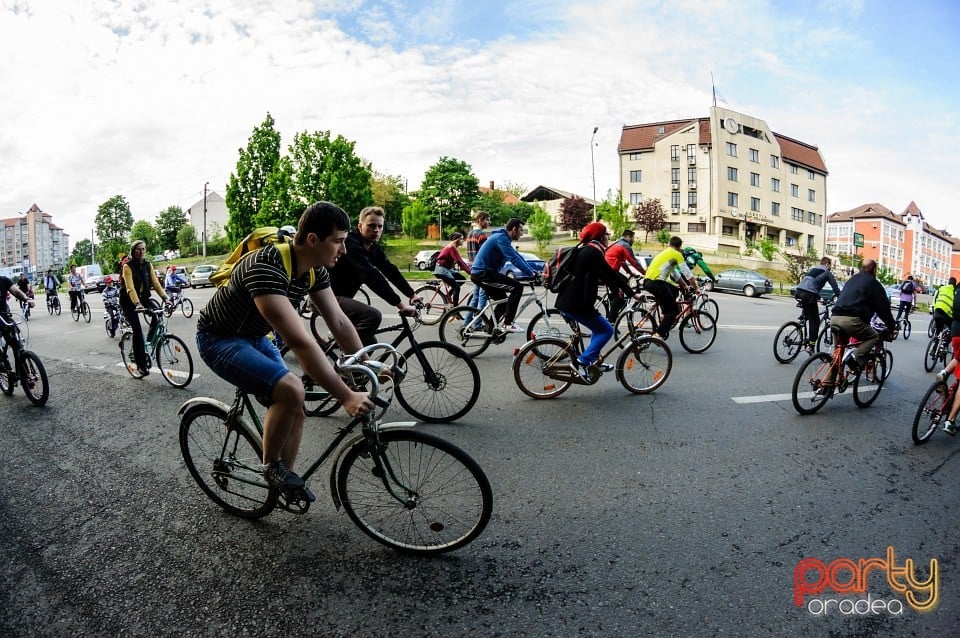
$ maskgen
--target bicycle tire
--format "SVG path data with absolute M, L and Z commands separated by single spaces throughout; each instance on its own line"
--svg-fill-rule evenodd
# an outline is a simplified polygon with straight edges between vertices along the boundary
M 878 397 L 886 379 L 886 356 L 876 357 L 871 356 L 865 363 L 860 373 L 856 375 L 853 384 L 853 398 L 855 405 L 862 408 L 870 406 Z
M 708 313 L 704 311 L 696 310 L 691 314 L 686 316 L 680 324 L 679 331 L 679 339 L 682 347 L 691 353 L 699 354 L 704 352 L 712 346 L 715 341 L 717 334 L 716 320 Z
M 176 335 L 167 334 L 162 337 L 157 346 L 155 353 L 156 364 L 162 374 L 163 378 L 175 388 L 185 388 L 192 381 L 194 370 L 192 356 L 185 342 Z
M 119 343 L 119 347 L 121 354 L 121 359 L 129 374 L 136 379 L 140 379 L 144 376 L 138 373 L 138 366 L 135 357 L 133 347 L 133 333 L 132 332 L 124 332 Z
M 803 347 L 805 339 L 803 338 L 804 333 L 801 324 L 796 321 L 789 321 L 780 327 L 775 336 L 773 347 L 773 352 L 776 360 L 783 364 L 790 363 L 796 359 Z
M 44 367 L 38 356 L 31 351 L 26 350 L 21 353 L 19 365 L 20 384 L 29 400 L 36 406 L 43 406 L 49 398 L 49 381 Z
M 833 343 L 833 333 L 831 329 L 831 324 L 829 319 L 822 322 L 816 344 L 817 351 L 826 351 L 831 350 Z
M 163 312 L 164 316 L 168 318 L 172 315 L 174 308 L 174 304 L 164 303 L 162 307 Z
M 439 323 L 439 336 L 441 341 L 458 346 L 470 357 L 476 357 L 483 353 L 489 346 L 493 340 L 494 326 L 493 320 L 479 309 L 466 305 L 460 305 L 449 309 L 444 314 Z M 481 324 L 473 329 L 461 329 L 463 322 L 462 318 L 472 311 L 473 317 L 470 323 L 474 326 Z
M 229 423 L 227 412 L 217 406 L 200 404 L 187 411 L 181 419 L 179 431 L 180 450 L 188 470 L 203 492 L 216 504 L 231 514 L 248 519 L 258 519 L 268 514 L 277 506 L 278 492 L 269 488 L 261 470 L 262 448 L 261 441 L 243 428 Z
M 621 352 L 616 365 L 616 371 L 617 377 L 625 389 L 635 394 L 646 394 L 654 391 L 665 383 L 672 369 L 672 352 L 668 345 L 659 337 L 643 336 L 631 341 L 629 345 Z
M 424 305 L 419 314 L 421 323 L 428 325 L 436 325 L 444 315 L 447 309 L 452 305 L 447 297 L 439 286 L 431 285 L 422 285 L 414 291 L 414 296 L 420 296 L 423 300 Z
M 191 300 L 187 298 L 183 298 L 181 305 L 181 312 L 185 318 L 191 318 L 194 312 L 194 308 L 193 304 Z
M 13 380 L 14 372 L 8 354 L 9 350 L 5 342 L 2 347 L 2 352 L 0 352 L 0 390 L 4 395 L 9 396 L 13 394 L 15 385 Z
M 558 397 L 572 385 L 571 376 L 576 374 L 573 370 L 578 354 L 570 345 L 569 341 L 557 337 L 547 336 L 530 341 L 523 345 L 514 358 L 512 366 L 515 383 L 524 394 L 535 399 L 548 399 Z M 560 370 L 570 367 L 567 377 L 548 374 L 543 371 L 546 364 Z
M 52 300 L 48 297 L 46 305 L 48 312 L 48 313 L 51 317 L 54 313 L 54 310 Z
M 904 319 L 902 333 L 904 340 L 909 340 L 912 332 L 912 326 L 910 320 Z
M 364 288 L 360 288 L 354 296 L 354 298 L 363 303 L 367 305 L 371 305 L 371 299 L 369 295 Z
M 325 343 L 332 339 L 332 334 L 327 326 L 325 321 L 321 313 L 315 312 L 310 320 L 310 327 L 311 333 L 318 343 Z
M 930 323 L 929 321 L 927 333 L 929 338 L 933 338 L 936 334 L 936 323 L 935 319 L 931 318 Z
M 62 308 L 58 298 L 54 298 L 54 312 L 57 316 L 61 316 Z
M 375 444 L 363 438 L 352 446 L 341 461 L 337 476 L 338 496 L 348 516 L 365 534 L 384 545 L 405 553 L 430 555 L 448 552 L 464 546 L 479 536 L 488 524 L 493 509 L 493 494 L 488 479 L 476 461 L 460 448 L 436 436 L 413 430 L 381 431 Z M 384 487 L 383 480 L 391 481 L 398 494 L 407 487 L 414 492 L 400 502 Z M 382 456 L 386 458 L 397 481 L 385 476 L 375 461 Z
M 459 348 L 451 344 L 438 341 L 417 343 L 403 354 L 407 368 L 406 376 L 395 388 L 395 394 L 401 406 L 410 414 L 420 420 L 432 423 L 445 423 L 455 421 L 467 414 L 475 404 L 480 394 L 481 379 L 477 364 Z M 426 368 L 417 355 L 417 349 L 426 362 Z
M 81 312 L 79 300 L 76 305 L 71 308 L 71 314 L 75 322 L 78 322 L 80 317 Z
M 832 397 L 832 387 L 823 385 L 828 379 L 832 369 L 833 360 L 831 356 L 822 352 L 814 354 L 802 364 L 795 377 L 792 387 L 791 396 L 794 407 L 801 415 L 808 415 L 817 412 Z M 813 392 L 812 397 L 800 397 L 801 393 L 805 394 L 808 390 Z M 805 402 L 809 399 L 809 403 Z
M 931 437 L 949 411 L 952 401 L 947 384 L 943 381 L 938 380 L 927 389 L 919 405 L 913 421 L 911 435 L 916 446 L 926 443 Z
M 710 298 L 705 299 L 701 299 L 695 307 L 696 310 L 702 310 L 709 313 L 717 322 L 719 318 L 719 305 L 715 300 Z
M 526 337 L 528 341 L 538 338 L 548 336 L 555 337 L 566 340 L 573 336 L 574 332 L 561 311 L 555 308 L 549 308 L 535 314 L 531 319 L 526 331 Z M 589 339 L 591 334 L 581 332 L 581 338 Z
M 884 357 L 886 360 L 886 364 L 885 375 L 884 379 L 888 378 L 893 368 L 893 361 L 894 357 L 892 351 L 888 348 L 884 348 Z
M 105 330 L 108 336 L 112 338 L 115 336 L 115 330 L 111 329 L 112 324 L 112 320 L 109 316 L 104 319 L 104 324 Z
M 926 372 L 931 372 L 934 368 L 940 357 L 939 348 L 939 336 L 936 336 L 930 339 L 926 348 L 924 358 L 924 368 Z
M 92 314 L 88 303 L 84 301 L 81 305 L 81 311 L 83 315 L 85 322 L 89 324 L 92 318 Z
M 656 335 L 656 318 L 650 309 L 639 309 L 631 310 L 627 309 L 620 313 L 614 326 L 614 338 L 619 339 L 627 332 L 632 332 L 634 337 L 646 335 L 652 336 Z

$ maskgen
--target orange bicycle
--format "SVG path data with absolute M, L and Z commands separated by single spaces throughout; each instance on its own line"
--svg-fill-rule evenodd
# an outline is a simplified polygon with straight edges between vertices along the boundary
M 684 292 L 678 302 L 680 311 L 671 329 L 679 325 L 679 337 L 682 348 L 692 353 L 702 353 L 711 347 L 717 336 L 716 317 L 701 306 L 704 301 L 701 296 Z M 618 338 L 627 331 L 630 321 L 634 322 L 635 330 L 641 333 L 655 333 L 663 318 L 661 305 L 654 299 L 652 305 L 647 310 L 640 310 L 629 313 L 621 313 L 615 325 L 615 334 Z

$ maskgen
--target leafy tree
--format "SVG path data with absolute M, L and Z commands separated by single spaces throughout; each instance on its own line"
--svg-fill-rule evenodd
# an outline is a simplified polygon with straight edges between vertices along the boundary
M 494 191 L 485 191 L 478 194 L 477 202 L 474 209 L 485 211 L 490 215 L 490 222 L 492 227 L 503 226 L 510 218 L 515 216 L 515 207 L 504 202 L 501 194 Z M 465 222 L 469 228 L 469 217 Z M 456 220 L 461 224 L 465 220 Z
M 665 228 L 661 228 L 656 235 L 656 239 L 661 245 L 665 246 L 668 244 L 672 234 L 669 229 Z
M 197 255 L 197 241 L 196 232 L 193 226 L 188 224 L 184 226 L 178 231 L 177 238 L 177 242 L 181 255 Z
M 239 150 L 236 174 L 231 173 L 227 186 L 225 199 L 229 214 L 227 229 L 228 237 L 234 244 L 247 235 L 255 226 L 254 216 L 260 212 L 263 197 L 268 178 L 275 169 L 280 159 L 280 135 L 274 127 L 275 121 L 268 112 L 265 120 L 260 126 L 255 128 L 246 147 Z
M 511 181 L 506 181 L 499 186 L 499 190 L 511 193 L 519 199 L 523 197 L 529 190 L 526 186 L 520 183 L 516 183 Z
M 402 216 L 402 226 L 404 234 L 411 240 L 422 238 L 426 236 L 426 229 L 430 219 L 430 214 L 422 200 L 416 199 L 403 209 Z
M 611 199 L 608 192 L 608 198 L 597 206 L 598 217 L 604 221 L 610 229 L 611 235 L 615 238 L 619 238 L 623 232 L 633 226 L 632 219 L 626 214 L 629 208 L 629 204 L 623 200 L 621 192 L 617 191 L 616 199 Z
M 79 265 L 77 266 L 88 264 L 91 257 L 91 239 L 82 239 L 75 244 L 69 260 L 69 265 Z
M 527 227 L 537 244 L 538 251 L 542 253 L 553 237 L 555 229 L 555 225 L 549 213 L 545 210 L 539 207 L 535 207 L 536 209 L 527 219 Z
M 273 172 L 269 174 L 263 190 L 263 194 L 259 211 L 253 216 L 254 226 L 273 226 L 296 225 L 306 205 L 303 201 L 296 197 L 293 179 L 293 166 L 289 157 L 284 156 L 280 158 Z M 209 251 L 210 237 L 207 238 Z
M 573 196 L 562 201 L 559 208 L 560 214 L 560 227 L 565 230 L 574 231 L 579 231 L 588 223 L 592 220 L 593 211 L 592 206 L 579 196 Z
M 404 207 L 410 203 L 410 198 L 406 192 L 405 182 L 402 177 L 382 174 L 374 171 L 371 178 L 371 191 L 374 204 L 384 209 L 385 215 L 385 225 L 386 229 L 402 227 L 402 215 Z
M 158 214 L 155 225 L 159 241 L 159 246 L 161 250 L 172 250 L 178 248 L 177 234 L 182 227 L 187 224 L 188 220 L 186 214 L 180 206 L 170 206 Z
M 159 242 L 158 241 L 158 234 L 154 226 L 147 221 L 143 220 L 137 220 L 130 229 L 130 239 L 131 243 L 136 240 L 143 240 L 146 244 L 147 258 L 158 251 Z
M 95 221 L 96 234 L 99 240 L 105 243 L 115 240 L 125 242 L 128 237 L 128 232 L 133 224 L 133 217 L 128 203 L 122 195 L 116 195 L 99 206 Z
M 899 279 L 894 271 L 885 265 L 881 265 L 877 267 L 876 278 L 884 285 L 898 283 Z
M 814 254 L 813 258 L 808 254 L 803 255 L 791 254 L 783 254 L 787 264 L 787 271 L 791 282 L 798 284 L 804 275 L 813 265 L 819 261 Z
M 764 237 L 758 244 L 758 249 L 763 257 L 767 261 L 771 261 L 778 250 L 776 243 L 768 237 Z
M 418 199 L 423 202 L 432 219 L 447 220 L 452 225 L 463 224 L 464 220 L 469 220 L 470 213 L 477 205 L 480 199 L 478 179 L 473 175 L 471 166 L 464 162 L 445 156 L 428 169 L 421 184 Z
M 361 209 L 373 202 L 370 182 L 372 174 L 369 164 L 356 155 L 354 151 L 355 143 L 339 135 L 332 140 L 330 131 L 321 131 L 310 134 L 305 131 L 296 135 L 289 149 L 295 195 L 305 205 L 320 200 L 334 202 L 342 208 L 353 218 L 357 218 Z
M 649 237 L 649 233 L 657 233 L 657 237 L 659 242 L 659 231 L 665 227 L 666 223 L 666 214 L 662 205 L 659 199 L 654 198 L 645 200 L 637 206 L 633 213 L 634 219 L 638 228 L 645 232 L 645 242 Z

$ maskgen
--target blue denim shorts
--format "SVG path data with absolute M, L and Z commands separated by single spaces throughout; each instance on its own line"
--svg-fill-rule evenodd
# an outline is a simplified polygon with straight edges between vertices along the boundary
M 256 396 L 271 397 L 275 386 L 289 371 L 274 343 L 268 337 L 243 337 L 223 336 L 205 331 L 198 331 L 196 337 L 200 357 L 211 370 L 226 381 L 246 392 Z

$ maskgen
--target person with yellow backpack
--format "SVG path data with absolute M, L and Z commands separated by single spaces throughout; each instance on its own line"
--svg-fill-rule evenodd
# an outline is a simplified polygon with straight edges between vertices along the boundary
M 197 334 L 198 353 L 215 374 L 246 392 L 267 399 L 270 404 L 264 419 L 263 452 L 264 476 L 268 483 L 283 492 L 311 502 L 316 499 L 293 468 L 303 434 L 305 393 L 302 380 L 288 370 L 275 344 L 267 335 L 276 332 L 290 348 L 306 373 L 339 401 L 350 415 L 367 413 L 374 407 L 366 393 L 353 391 L 339 376 L 318 344 L 306 331 L 296 309 L 307 294 L 321 314 L 343 352 L 353 353 L 362 347 L 356 330 L 340 308 L 330 286 L 329 270 L 344 255 L 349 219 L 343 210 L 330 202 L 319 201 L 308 206 L 300 218 L 294 239 L 289 241 L 272 229 L 273 237 L 261 247 L 249 250 L 255 240 L 248 237 L 228 260 L 226 281 L 218 277 L 220 284 L 205 308 L 200 311 Z

